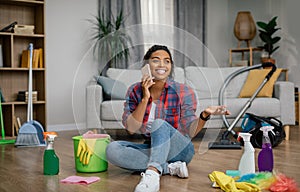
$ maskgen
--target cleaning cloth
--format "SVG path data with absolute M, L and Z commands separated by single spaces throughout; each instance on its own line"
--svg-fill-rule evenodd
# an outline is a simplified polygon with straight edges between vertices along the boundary
M 235 182 L 235 180 L 231 177 L 222 172 L 217 171 L 213 171 L 209 176 L 210 180 L 216 184 L 215 186 L 219 186 L 223 191 L 228 192 L 259 192 L 261 191 L 259 187 L 253 184 L 245 182 Z
M 101 180 L 100 179 L 99 177 L 93 177 L 95 176 L 88 177 L 74 176 L 70 176 L 66 178 L 60 181 L 60 182 L 64 183 L 77 184 L 86 184 L 84 185 L 90 184 Z
M 99 134 L 95 133 L 92 131 L 88 131 L 82 135 L 82 138 L 85 139 L 97 139 L 111 137 L 107 134 Z

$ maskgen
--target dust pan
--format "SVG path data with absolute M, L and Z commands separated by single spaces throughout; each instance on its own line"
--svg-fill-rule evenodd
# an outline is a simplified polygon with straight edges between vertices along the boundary
M 23 124 L 19 130 L 18 136 L 17 136 L 15 144 L 16 147 L 28 147 L 41 146 L 45 146 L 44 134 L 44 130 L 41 124 L 33 119 L 33 115 L 32 96 L 32 67 L 33 45 L 31 42 L 29 45 L 30 56 L 29 75 L 28 97 L 27 116 L 27 122 Z

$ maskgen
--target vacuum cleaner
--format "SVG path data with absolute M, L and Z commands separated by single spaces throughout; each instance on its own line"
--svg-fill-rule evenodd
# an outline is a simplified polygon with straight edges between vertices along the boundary
M 231 125 L 229 123 L 225 115 L 222 115 L 222 119 L 225 126 L 226 126 L 227 130 L 222 134 L 221 139 L 219 142 L 211 142 L 208 144 L 208 148 L 211 149 L 241 149 L 241 144 L 237 139 L 238 139 L 238 134 L 233 130 L 236 125 L 240 119 L 251 105 L 253 101 L 260 91 L 269 80 L 273 74 L 276 70 L 276 66 L 274 64 L 270 63 L 262 63 L 264 64 L 259 64 L 239 69 L 228 76 L 225 80 L 219 92 L 218 102 L 220 106 L 224 104 L 224 93 L 225 89 L 230 82 L 234 78 L 242 73 L 255 69 L 269 67 L 273 67 L 270 71 L 265 77 L 263 81 L 251 97 L 245 104 L 242 109 L 234 120 Z M 230 140 L 229 136 L 232 134 L 233 138 L 237 140 L 233 141 L 231 140 Z

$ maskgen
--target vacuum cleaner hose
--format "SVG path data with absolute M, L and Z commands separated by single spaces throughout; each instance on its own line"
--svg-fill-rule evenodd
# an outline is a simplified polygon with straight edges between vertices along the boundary
M 265 63 L 263 63 L 262 66 L 264 68 L 268 67 L 272 67 L 271 71 L 266 75 L 266 78 L 268 81 L 276 70 L 277 69 L 276 65 L 273 64 L 269 62 Z
M 234 72 L 227 77 L 224 82 L 219 92 L 219 94 L 218 101 L 219 105 L 224 105 L 224 94 L 225 90 L 230 82 L 237 76 L 245 72 L 255 69 L 268 67 L 272 67 L 271 71 L 267 74 L 265 78 L 268 81 L 273 74 L 276 70 L 276 66 L 274 64 L 270 63 L 265 63 L 263 64 L 258 64 L 251 66 L 242 68 Z M 225 115 L 222 115 L 222 118 L 225 125 L 227 129 L 227 131 L 232 133 L 234 137 L 237 137 L 237 135 L 233 130 L 233 129 L 238 122 L 238 121 L 244 113 L 249 106 L 251 105 L 251 101 L 250 101 L 246 103 L 246 105 L 243 110 L 239 113 L 237 118 L 235 118 L 235 119 L 231 125 L 229 123 Z

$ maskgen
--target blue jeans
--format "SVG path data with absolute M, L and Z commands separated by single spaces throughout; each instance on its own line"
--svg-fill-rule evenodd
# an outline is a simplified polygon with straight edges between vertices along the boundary
M 152 123 L 151 132 L 151 144 L 146 144 L 136 143 L 125 141 L 116 141 L 112 142 L 107 146 L 106 151 L 106 157 L 109 162 L 116 166 L 126 169 L 134 171 L 144 171 L 150 166 L 155 167 L 162 174 L 169 174 L 168 164 L 173 162 L 180 161 L 188 163 L 192 160 L 194 153 L 194 147 L 189 137 L 183 135 L 171 125 L 167 122 L 161 119 L 157 119 Z

